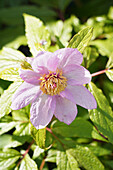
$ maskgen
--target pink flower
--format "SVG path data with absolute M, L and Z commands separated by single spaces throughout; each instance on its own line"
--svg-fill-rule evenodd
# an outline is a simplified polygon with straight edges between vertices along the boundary
M 31 69 L 20 69 L 20 77 L 25 81 L 18 89 L 13 96 L 11 108 L 14 110 L 20 109 L 31 103 L 30 113 L 31 113 L 30 119 L 32 124 L 38 129 L 44 128 L 52 119 L 53 115 L 61 121 L 69 125 L 75 118 L 77 114 L 77 104 L 87 109 L 95 109 L 97 106 L 95 99 L 91 93 L 82 85 L 91 82 L 91 76 L 88 70 L 87 70 L 82 66 L 79 65 L 82 63 L 83 57 L 82 55 L 77 49 L 65 48 L 57 50 L 53 53 L 49 52 L 40 52 L 31 62 Z

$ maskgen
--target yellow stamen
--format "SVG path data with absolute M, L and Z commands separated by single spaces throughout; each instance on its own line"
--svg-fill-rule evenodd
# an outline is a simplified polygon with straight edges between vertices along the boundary
M 54 95 L 60 94 L 61 91 L 65 91 L 63 90 L 65 89 L 67 85 L 67 81 L 66 77 L 62 76 L 62 71 L 58 69 L 56 71 L 56 73 L 55 73 L 51 71 L 50 71 L 48 75 L 45 75 L 45 74 L 41 77 L 40 78 L 41 82 L 40 85 L 40 89 L 41 89 L 43 93 L 53 96 Z

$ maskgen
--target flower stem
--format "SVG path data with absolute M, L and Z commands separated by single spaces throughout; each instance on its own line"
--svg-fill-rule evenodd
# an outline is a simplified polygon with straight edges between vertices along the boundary
M 25 152 L 22 156 L 22 157 L 19 162 L 18 161 L 17 168 L 19 166 L 21 162 L 29 151 L 32 145 L 35 141 L 33 139 L 32 141 Z
M 46 127 L 46 130 L 50 132 L 54 137 L 57 141 L 59 141 L 62 146 L 64 147 L 64 145 L 60 140 L 52 131 L 50 128 Z
M 99 71 L 90 75 L 93 77 L 95 77 L 96 76 L 104 73 L 108 70 L 110 69 L 108 68 L 107 67 L 106 69 Z
M 42 170 L 45 164 L 45 157 L 42 161 L 42 162 L 40 166 L 39 170 Z

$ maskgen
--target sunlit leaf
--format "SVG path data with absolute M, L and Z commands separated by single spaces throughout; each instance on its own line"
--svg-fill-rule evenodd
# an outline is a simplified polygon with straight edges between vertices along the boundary
M 24 62 L 25 58 L 24 54 L 19 51 L 9 48 L 4 47 L 0 54 L 0 72 L 6 69 L 11 68 L 20 68 L 22 63 Z
M 26 46 L 27 45 L 27 41 L 25 36 L 18 36 L 17 38 L 10 42 L 6 44 L 6 47 L 15 48 L 13 49 L 18 49 L 21 45 L 25 45 Z
M 88 45 L 89 41 L 91 40 L 93 29 L 92 27 L 87 27 L 83 29 L 76 34 L 74 36 L 70 41 L 68 45 L 68 47 L 72 48 L 76 48 L 82 53 L 87 45 Z
M 77 161 L 76 160 L 68 151 L 64 152 L 66 151 L 57 151 L 56 163 L 57 163 L 58 170 L 73 170 L 74 169 L 79 170 Z
M 5 134 L 1 136 L 0 137 L 0 148 L 15 148 L 15 147 L 23 145 L 26 141 L 27 143 L 29 139 L 29 136 L 18 136 L 6 134 Z
M 26 155 L 22 161 L 20 166 L 19 170 L 24 170 L 22 169 L 27 170 L 38 170 L 38 168 L 36 162 L 30 158 L 30 157 L 27 153 Z M 22 151 L 22 154 L 26 153 L 24 152 L 26 151 Z
M 4 92 L 1 96 L 0 99 L 0 117 L 4 117 L 2 116 L 9 114 L 11 110 L 10 106 L 12 101 L 12 96 L 17 89 L 22 83 L 21 81 L 19 82 L 15 82 L 9 86 L 10 87 L 6 90 Z
M 10 169 L 11 166 L 18 160 L 21 155 L 17 150 L 11 149 L 5 149 L 2 151 L 0 151 L 0 169 L 4 169 L 4 170 L 8 168 Z
M 89 147 L 84 147 L 77 145 L 76 148 L 70 149 L 68 151 L 70 154 L 71 155 L 76 159 L 77 159 L 77 160 L 80 164 L 81 165 L 86 169 L 89 170 L 96 170 L 96 169 L 100 170 L 104 170 L 104 166 L 103 165 L 99 160 L 88 148 Z
M 106 68 L 110 68 L 109 69 L 113 67 L 113 52 L 110 56 L 106 66 Z
M 39 51 L 47 50 L 47 49 L 50 45 L 50 35 L 46 27 L 44 26 L 42 21 L 35 17 L 30 15 L 24 14 L 25 23 L 26 29 L 26 35 L 28 42 L 28 44 L 30 48 L 30 50 L 34 57 L 35 56 L 37 55 Z
M 44 153 L 44 149 L 43 149 L 36 145 L 32 146 L 32 148 L 34 152 L 33 153 L 33 157 L 31 158 L 35 159 L 40 156 L 41 153 Z
M 111 81 L 113 81 L 113 69 L 109 69 L 111 70 L 107 70 L 106 73 L 106 74 Z
M 8 123 L 7 122 L 5 123 L 0 123 L 0 135 L 4 134 L 5 133 L 14 128 L 17 124 L 18 123 L 13 121 Z
M 36 142 L 39 147 L 41 148 L 45 148 L 45 144 L 46 134 L 46 128 L 37 130 L 33 125 L 31 125 L 31 129 L 29 130 L 31 130 L 31 134 L 33 138 Z
M 91 43 L 89 44 L 93 45 L 98 48 L 99 53 L 104 56 L 108 56 L 109 57 L 113 51 L 113 47 L 112 49 L 113 45 L 113 39 L 111 36 L 111 38 L 103 40 L 97 40 L 91 41 Z
M 20 81 L 18 80 L 22 81 L 22 80 L 19 75 L 19 71 L 18 68 L 7 68 L 1 72 L 0 73 L 0 78 L 5 80 L 14 81 Z
M 50 162 L 56 163 L 56 161 L 57 151 L 53 149 L 52 149 L 50 150 L 49 150 L 46 158 L 45 161 Z

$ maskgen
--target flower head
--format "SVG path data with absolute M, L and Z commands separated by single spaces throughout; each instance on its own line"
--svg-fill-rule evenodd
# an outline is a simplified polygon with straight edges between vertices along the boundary
M 67 48 L 63 48 L 58 50 L 53 53 L 49 52 L 40 52 L 35 58 L 30 61 L 31 66 L 27 69 L 22 68 L 20 71 L 20 76 L 24 81 L 24 82 L 13 95 L 12 103 L 11 107 L 13 110 L 17 110 L 31 103 L 30 113 L 31 113 L 30 119 L 32 124 L 38 129 L 44 128 L 51 120 L 53 115 L 61 121 L 69 125 L 75 118 L 77 114 L 77 109 L 76 105 L 79 105 L 87 109 L 95 109 L 97 106 L 96 102 L 93 96 L 87 89 L 87 88 L 83 86 L 91 81 L 91 76 L 88 70 L 79 65 L 82 63 L 83 57 L 81 53 L 76 49 Z

